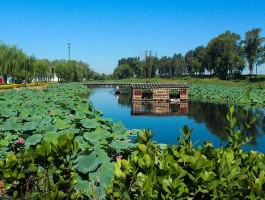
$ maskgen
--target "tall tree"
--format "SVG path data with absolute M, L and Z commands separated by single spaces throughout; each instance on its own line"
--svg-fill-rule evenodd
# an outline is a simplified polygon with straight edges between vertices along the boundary
M 196 70 L 194 66 L 195 62 L 194 50 L 189 50 L 185 55 L 185 62 L 187 71 L 190 76 L 193 76 L 194 75 Z
M 207 66 L 206 59 L 206 48 L 203 46 L 199 46 L 194 49 L 194 55 L 196 62 L 196 72 L 198 72 L 200 74 L 204 74 Z
M 75 77 L 74 71 L 74 67 L 72 63 L 74 62 L 70 61 L 60 60 L 62 61 L 56 61 L 54 62 L 55 68 L 55 72 L 57 76 L 60 80 L 62 82 L 73 82 L 74 80 L 74 75 Z
M 171 58 L 166 56 L 164 56 L 160 58 L 157 63 L 157 72 L 160 77 L 166 76 L 170 76 L 171 74 Z
M 91 69 L 89 64 L 81 61 L 78 61 L 77 63 L 77 67 L 78 66 L 80 67 L 82 72 L 81 71 L 82 75 L 82 81 L 83 79 L 88 80 L 93 79 L 93 78 L 95 74 L 94 70 Z
M 256 66 L 256 75 L 257 73 L 257 67 L 265 62 L 264 55 L 265 48 L 262 45 L 262 44 L 265 40 L 265 38 L 260 36 L 260 34 L 262 30 L 259 28 L 255 28 L 251 30 L 246 32 L 245 35 L 245 40 L 242 41 L 244 49 L 244 55 L 248 63 L 249 71 L 250 71 L 250 75 L 252 78 L 254 66 Z
M 5 78 L 5 80 L 7 76 L 11 76 L 18 82 L 25 79 L 26 80 L 30 81 L 34 76 L 34 66 L 35 58 L 32 56 L 28 56 L 20 49 L 19 49 L 15 46 L 8 46 L 4 44 L 0 44 L 0 72 Z
M 43 82 L 46 78 L 51 76 L 52 75 L 51 72 L 51 66 L 50 68 L 51 63 L 46 59 L 41 59 L 43 60 L 38 60 L 34 63 L 34 67 L 35 77 L 39 79 L 37 80 L 42 80 Z
M 240 37 L 238 34 L 232 33 L 230 31 L 226 31 L 226 32 L 213 39 L 208 43 L 207 48 L 207 53 L 208 65 L 210 65 L 214 71 L 214 72 L 218 77 L 222 78 L 226 78 L 229 72 L 232 72 L 236 70 L 236 68 L 238 60 L 242 59 L 238 52 Z
M 120 79 L 129 78 L 133 76 L 133 72 L 131 68 L 128 64 L 122 64 L 120 65 L 116 68 L 114 70 L 113 76 L 116 78 Z
M 123 58 L 119 60 L 118 61 L 118 66 L 124 64 L 125 64 L 129 65 L 134 73 L 133 76 L 135 76 L 139 78 L 141 76 L 140 63 L 140 58 L 138 57 L 129 57 L 127 58 Z
M 180 54 L 174 54 L 172 58 L 171 59 L 171 64 L 174 69 L 174 75 L 178 77 L 183 74 L 185 73 L 185 61 L 182 55 Z
M 151 78 L 155 76 L 156 72 L 156 65 L 157 67 L 156 63 L 158 60 L 157 55 L 152 53 L 152 51 L 145 51 L 144 55 L 144 59 L 142 61 L 143 64 L 142 65 L 143 70 L 142 71 L 142 77 L 145 78 Z

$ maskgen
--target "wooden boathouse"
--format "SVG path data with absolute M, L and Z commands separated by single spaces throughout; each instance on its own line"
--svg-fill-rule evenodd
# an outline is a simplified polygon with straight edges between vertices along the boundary
M 186 102 L 188 99 L 188 85 L 184 83 L 171 84 L 157 83 L 133 83 L 131 84 L 132 92 L 132 101 L 167 101 L 179 103 L 182 102 Z

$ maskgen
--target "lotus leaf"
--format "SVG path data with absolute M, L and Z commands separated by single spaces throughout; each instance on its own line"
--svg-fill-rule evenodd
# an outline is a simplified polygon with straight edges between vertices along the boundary
M 38 134 L 34 134 L 36 135 L 33 135 L 27 138 L 25 142 L 25 146 L 28 148 L 32 145 L 36 145 L 37 144 L 42 140 L 43 136 L 44 135 Z
M 77 161 L 76 168 L 78 171 L 84 173 L 82 174 L 87 174 L 85 173 L 91 172 L 97 169 L 98 165 L 101 163 L 98 159 L 95 153 L 91 153 L 90 155 L 81 155 L 77 157 Z

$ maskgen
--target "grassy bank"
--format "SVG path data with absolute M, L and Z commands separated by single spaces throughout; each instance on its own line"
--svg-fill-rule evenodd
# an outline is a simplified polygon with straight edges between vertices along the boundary
M 223 80 L 216 78 L 212 77 L 200 78 L 196 78 L 188 76 L 185 76 L 177 78 L 163 78 L 157 77 L 159 78 L 144 79 L 134 78 L 118 80 L 115 80 L 115 82 L 128 82 L 155 83 L 180 83 L 184 82 L 192 85 L 193 84 L 215 84 L 227 86 L 244 86 L 248 85 L 248 86 L 260 88 L 265 89 L 265 75 L 261 75 L 251 79 L 250 80 L 248 76 L 244 76 L 239 79 L 231 79 Z

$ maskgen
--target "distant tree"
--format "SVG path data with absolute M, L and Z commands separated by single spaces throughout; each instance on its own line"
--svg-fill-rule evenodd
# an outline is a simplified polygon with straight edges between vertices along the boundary
M 121 64 L 126 64 L 130 66 L 134 74 L 132 75 L 138 77 L 138 79 L 141 75 L 140 64 L 140 58 L 138 57 L 129 57 L 127 58 L 123 58 L 119 60 L 118 61 L 118 66 L 123 65 Z
M 19 81 L 26 79 L 24 80 L 30 81 L 34 76 L 34 63 L 36 59 L 32 56 L 28 56 L 20 49 L 19 49 L 15 46 L 8 46 L 4 44 L 0 44 L 0 72 L 5 78 L 5 80 L 7 76 L 12 76 L 16 81 L 21 82 Z
M 145 51 L 144 54 L 144 59 L 142 61 L 142 71 L 141 69 L 142 74 L 141 74 L 143 78 L 151 78 L 155 76 L 156 74 L 157 69 L 156 68 L 158 60 L 157 55 L 152 53 L 152 51 Z
M 17 78 L 17 80 L 26 80 L 27 82 L 31 82 L 33 80 L 34 76 L 34 63 L 36 62 L 36 58 L 33 56 L 26 56 L 23 52 L 22 57 L 22 59 L 20 61 L 18 72 L 17 74 L 13 74 L 15 75 L 13 76 Z
M 51 76 L 51 63 L 46 59 L 42 59 L 44 60 L 37 60 L 34 64 L 34 71 L 35 77 L 37 77 L 39 79 L 46 79 L 46 78 Z
M 223 79 L 227 76 L 229 72 L 231 73 L 236 70 L 237 65 L 239 60 L 242 59 L 241 55 L 238 53 L 240 37 L 238 34 L 232 33 L 230 31 L 226 31 L 226 32 L 213 39 L 208 43 L 207 48 L 207 62 L 211 67 L 208 69 L 212 70 L 213 68 L 214 73 L 219 77 Z
M 62 82 L 73 82 L 74 80 L 74 75 L 75 77 L 74 71 L 74 69 L 73 62 L 71 61 L 60 60 L 62 61 L 56 61 L 55 64 L 54 62 L 55 72 L 57 76 L 60 80 Z
M 131 68 L 128 64 L 122 64 L 120 65 L 114 69 L 114 71 L 113 76 L 118 79 L 122 79 L 129 78 L 133 76 L 133 72 Z
M 174 76 L 180 77 L 179 76 L 184 74 L 185 72 L 185 62 L 184 57 L 180 54 L 174 54 L 172 58 L 171 59 L 171 65 L 174 69 Z
M 53 63 L 57 77 L 59 78 L 61 82 L 80 82 L 86 80 L 95 79 L 95 77 L 99 77 L 97 73 L 92 70 L 88 64 L 81 61 L 77 61 L 73 60 L 69 61 L 63 60 L 57 60 L 53 62 Z
M 207 66 L 206 55 L 207 51 L 206 53 L 206 48 L 203 46 L 199 46 L 194 49 L 194 56 L 196 60 L 197 63 L 195 69 L 196 67 L 196 72 L 200 74 L 204 74 Z
M 194 50 L 189 50 L 185 55 L 185 64 L 187 71 L 190 76 L 194 76 L 196 71 L 197 66 L 195 65 L 197 64 L 195 59 L 196 59 L 194 55 Z
M 160 77 L 166 76 L 170 76 L 171 72 L 170 74 L 171 60 L 171 58 L 166 56 L 161 57 L 159 60 L 158 58 L 157 65 L 157 72 Z
M 77 62 L 77 67 L 78 65 L 81 69 L 82 76 L 82 80 L 81 81 L 85 80 L 89 80 L 94 78 L 95 72 L 94 70 L 90 68 L 90 65 L 81 61 Z
M 257 73 L 257 67 L 265 62 L 264 54 L 265 50 L 265 47 L 261 45 L 265 40 L 265 38 L 260 36 L 260 34 L 262 30 L 259 28 L 255 28 L 251 30 L 246 32 L 245 35 L 245 40 L 242 41 L 244 50 L 244 55 L 248 63 L 249 70 L 250 72 L 250 76 L 254 75 L 253 74 L 253 71 L 255 65 L 256 67 L 256 75 Z
M 105 74 L 104 73 L 100 74 L 102 73 L 95 72 L 94 76 L 94 80 L 106 80 L 107 78 Z

